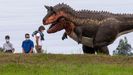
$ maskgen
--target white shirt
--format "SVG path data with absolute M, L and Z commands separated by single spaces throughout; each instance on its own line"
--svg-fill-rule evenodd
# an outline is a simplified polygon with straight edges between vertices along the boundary
M 8 42 L 10 43 L 5 43 L 3 44 L 3 48 L 5 51 L 9 50 L 13 50 L 14 49 L 12 43 Z
M 42 46 L 42 42 L 40 33 L 38 33 L 37 32 L 36 37 L 39 37 L 38 41 L 38 45 Z

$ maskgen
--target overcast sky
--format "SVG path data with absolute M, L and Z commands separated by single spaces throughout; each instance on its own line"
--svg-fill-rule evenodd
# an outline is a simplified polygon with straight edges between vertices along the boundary
M 37 30 L 37 27 L 41 25 L 42 25 L 42 20 L 43 18 L 46 14 L 46 10 L 44 7 L 44 5 L 48 5 L 53 6 L 59 3 L 65 3 L 69 5 L 73 8 L 77 10 L 85 9 L 88 10 L 93 10 L 102 11 L 102 10 L 111 12 L 116 13 L 133 13 L 133 0 L 0 0 L 0 39 L 0 44 L 1 48 L 3 43 L 4 43 L 4 37 L 7 33 L 8 34 L 11 36 L 11 40 L 14 45 L 15 49 L 16 47 L 16 52 L 21 52 L 21 44 L 24 39 L 24 34 L 27 33 L 31 33 L 35 30 Z M 63 41 L 62 42 L 61 37 L 64 31 L 62 31 L 57 33 L 48 35 L 45 31 L 44 33 L 45 33 L 44 49 L 47 50 L 47 53 L 82 53 L 81 46 L 82 45 L 79 45 L 74 41 L 69 38 L 68 40 Z M 117 39 L 113 44 L 109 46 L 110 51 L 114 50 L 117 47 L 119 39 L 125 37 L 123 36 L 127 36 L 128 39 L 130 44 L 133 44 L 133 37 L 132 39 L 133 33 L 132 33 L 121 36 Z M 33 40 L 34 40 L 34 38 L 30 38 Z M 48 28 L 47 26 L 46 28 Z

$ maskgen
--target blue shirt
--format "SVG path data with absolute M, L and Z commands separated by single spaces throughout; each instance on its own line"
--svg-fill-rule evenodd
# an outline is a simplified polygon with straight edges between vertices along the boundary
M 25 53 L 29 53 L 32 48 L 34 48 L 34 44 L 32 40 L 28 39 L 30 40 L 27 40 L 23 41 L 22 46 L 23 50 L 24 48 Z

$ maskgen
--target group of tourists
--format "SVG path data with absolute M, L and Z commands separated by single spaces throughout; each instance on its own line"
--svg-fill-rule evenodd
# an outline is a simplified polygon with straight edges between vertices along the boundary
M 35 46 L 34 43 L 30 38 L 30 34 L 28 33 L 25 34 L 25 39 L 22 43 L 22 52 L 25 53 L 34 53 L 34 50 L 33 52 L 34 46 L 37 53 L 42 53 L 43 52 L 42 47 L 42 41 L 44 41 L 44 34 L 43 33 L 45 29 L 44 26 L 41 26 L 37 29 L 39 30 L 34 31 L 32 34 L 33 37 L 35 37 Z M 15 50 L 12 43 L 10 41 L 10 37 L 11 36 L 7 35 L 5 37 L 6 42 L 3 44 L 3 52 L 8 53 L 13 53 Z

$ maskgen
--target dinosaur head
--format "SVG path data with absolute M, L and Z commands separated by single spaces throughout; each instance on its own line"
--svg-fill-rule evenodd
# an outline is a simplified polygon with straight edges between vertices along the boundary
M 55 8 L 51 6 L 45 6 L 46 10 L 47 8 L 47 13 L 45 17 L 43 19 L 43 24 L 46 25 L 53 23 L 56 21 L 57 21 L 57 19 L 63 16 L 63 12 L 59 10 L 58 10 Z
M 64 28 L 67 33 L 68 34 L 72 33 L 71 32 L 74 28 L 74 24 L 70 21 L 69 21 L 64 18 L 59 18 L 56 22 L 51 25 L 47 31 L 49 33 L 53 33 L 63 30 Z
M 46 10 L 47 8 L 47 13 L 45 17 L 43 19 L 43 24 L 46 25 L 54 23 L 56 21 L 61 17 L 66 17 L 68 13 L 70 10 L 70 8 L 72 11 L 72 8 L 71 8 L 66 4 L 62 3 L 63 4 L 58 4 L 54 6 L 45 6 Z
M 72 27 L 68 25 L 72 25 L 69 23 L 71 22 L 66 20 L 68 16 L 68 13 L 73 10 L 71 7 L 66 4 L 62 3 L 63 4 L 58 4 L 52 7 L 53 6 L 45 6 L 46 10 L 47 8 L 47 13 L 45 17 L 43 19 L 43 24 L 46 25 L 50 25 L 51 23 L 51 25 L 47 31 L 49 33 L 54 33 L 63 29 L 67 30 L 65 31 L 70 31 Z

